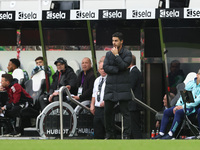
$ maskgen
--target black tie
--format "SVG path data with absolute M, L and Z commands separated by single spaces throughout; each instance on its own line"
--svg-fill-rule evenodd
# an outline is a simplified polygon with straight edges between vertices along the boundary
M 104 78 L 103 77 L 98 87 L 97 102 L 98 101 L 99 103 L 100 99 L 101 89 L 104 82 Z

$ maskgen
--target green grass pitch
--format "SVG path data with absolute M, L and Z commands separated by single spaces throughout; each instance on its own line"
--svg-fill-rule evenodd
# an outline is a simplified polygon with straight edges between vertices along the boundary
M 69 140 L 0 140 L 0 144 L 1 150 L 169 150 L 173 149 L 186 150 L 195 150 L 200 148 L 200 140 L 71 140 L 67 139 Z

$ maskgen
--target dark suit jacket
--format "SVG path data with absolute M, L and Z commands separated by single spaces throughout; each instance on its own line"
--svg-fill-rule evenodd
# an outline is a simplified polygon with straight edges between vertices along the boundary
M 135 68 L 134 66 L 129 74 L 130 75 L 131 87 L 136 98 L 140 100 L 142 100 L 142 90 L 141 86 L 142 80 L 142 75 L 138 68 L 135 65 Z M 129 111 L 136 111 L 141 109 L 141 107 L 139 105 L 132 101 L 130 101 L 129 104 Z

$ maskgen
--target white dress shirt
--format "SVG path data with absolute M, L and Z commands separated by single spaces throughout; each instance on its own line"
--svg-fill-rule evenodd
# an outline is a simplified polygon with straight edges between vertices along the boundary
M 97 78 L 94 83 L 93 92 L 92 97 L 95 97 L 95 107 L 100 107 L 100 103 L 103 101 L 104 95 L 104 93 L 106 82 L 105 83 L 106 79 L 107 76 L 103 77 L 101 76 Z M 103 78 L 104 78 L 104 82 L 101 89 L 100 97 L 100 101 L 98 103 L 97 99 L 98 87 L 102 79 Z
M 135 66 L 136 68 L 136 65 L 135 65 L 130 68 L 130 73 L 131 71 Z

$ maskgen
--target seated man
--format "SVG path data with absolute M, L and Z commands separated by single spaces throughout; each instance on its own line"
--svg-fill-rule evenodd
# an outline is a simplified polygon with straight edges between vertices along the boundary
M 174 93 L 175 95 L 177 92 L 176 86 L 178 85 L 178 84 L 183 82 L 185 77 L 183 70 L 180 69 L 180 65 L 181 65 L 179 61 L 177 60 L 173 60 L 170 64 L 170 71 L 168 75 L 169 82 L 170 92 Z
M 95 80 L 95 76 L 93 70 L 91 66 L 91 60 L 89 58 L 85 57 L 86 58 L 83 58 L 81 66 L 82 66 L 82 70 L 78 77 L 77 83 L 77 87 L 79 87 L 78 90 L 78 95 L 72 97 L 75 99 L 80 101 L 81 102 L 85 100 L 91 100 L 92 96 L 93 85 Z
M 44 62 L 43 57 L 40 56 L 35 59 L 36 65 L 36 67 L 32 70 L 31 74 L 31 78 L 32 78 L 34 74 L 38 73 L 40 70 L 44 70 Z M 54 74 L 55 73 L 52 67 L 53 66 L 48 66 L 47 71 L 47 73 L 49 77 L 50 85 L 51 85 L 53 81 L 52 77 Z
M 158 113 L 162 113 L 164 110 L 168 109 L 167 102 L 167 95 L 165 94 L 163 98 L 163 107 L 161 111 Z M 170 93 L 169 98 L 169 102 L 170 104 L 171 100 L 176 96 L 172 93 Z M 156 128 L 159 128 L 160 126 L 160 121 L 156 121 Z M 171 106 L 170 105 L 170 107 L 171 107 Z
M 14 58 L 10 59 L 10 60 L 7 67 L 8 71 L 8 74 L 12 74 L 14 70 L 20 67 L 20 61 L 18 59 Z M 24 70 L 23 69 L 24 75 L 24 84 L 28 79 L 29 81 L 29 78 L 28 73 Z
M 175 132 L 177 128 L 180 124 L 182 121 L 184 117 L 184 103 L 182 99 L 182 97 L 180 97 L 176 104 L 176 106 L 174 107 L 169 108 L 164 111 L 164 114 L 161 122 L 161 126 L 159 134 L 153 139 L 172 139 Z M 195 113 L 195 107 L 199 105 L 200 103 L 200 69 L 197 74 L 197 78 L 187 83 L 185 87 L 185 90 L 192 91 L 192 92 L 194 99 L 194 103 L 186 103 L 186 115 L 190 115 L 193 113 Z M 173 117 L 174 116 L 173 122 L 169 132 L 165 136 L 165 131 L 168 123 L 169 121 L 169 117 Z
M 105 82 L 107 75 L 104 71 L 103 66 L 103 62 L 100 62 L 99 64 L 99 68 L 98 70 L 100 74 L 100 76 L 95 80 L 94 85 L 92 98 L 90 107 L 90 111 L 94 116 L 93 124 L 94 126 L 94 138 L 97 139 L 103 139 L 105 138 L 105 134 L 104 117 L 104 103 L 103 98 L 104 96 Z
M 0 112 L 3 113 L 5 113 L 5 116 L 9 118 L 13 121 L 15 122 L 16 117 L 20 117 L 20 113 L 21 109 L 25 108 L 32 105 L 33 104 L 33 100 L 30 95 L 26 92 L 18 82 L 16 79 L 13 79 L 12 75 L 8 74 L 3 74 L 2 77 L 1 81 L 2 85 L 0 88 L 0 91 L 6 90 L 8 94 L 8 101 L 6 105 L 2 107 L 1 108 Z M 17 133 L 12 133 L 15 134 Z M 19 130 L 18 132 L 20 132 Z M 14 130 L 15 132 L 15 129 Z
M 50 91 L 49 92 L 50 96 L 46 97 L 46 95 L 41 95 L 39 99 L 41 110 L 42 110 L 50 103 L 54 101 L 59 101 L 59 94 L 58 89 L 59 91 L 60 87 L 65 86 L 68 88 L 72 95 L 77 93 L 77 88 L 76 83 L 77 77 L 73 70 L 70 66 L 67 65 L 67 61 L 66 60 L 62 58 L 58 58 L 54 63 L 56 65 L 57 69 L 56 73 L 53 76 L 53 81 L 50 87 Z M 64 94 L 64 100 L 66 100 L 66 94 Z

